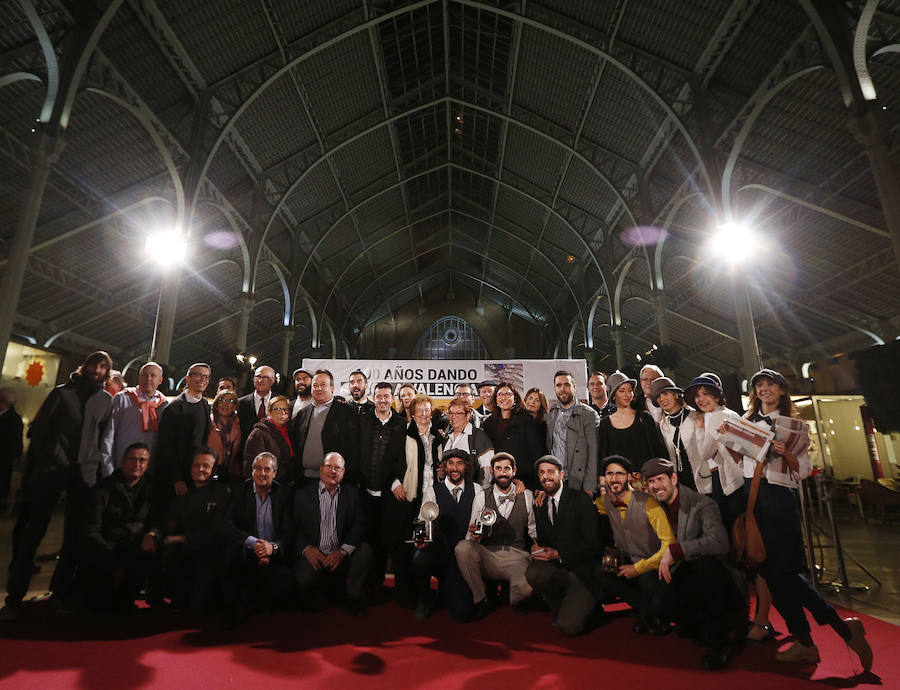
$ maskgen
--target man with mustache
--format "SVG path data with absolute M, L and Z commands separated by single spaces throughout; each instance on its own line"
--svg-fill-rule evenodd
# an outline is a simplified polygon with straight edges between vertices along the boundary
M 616 548 L 622 552 L 622 559 L 616 573 L 603 572 L 601 568 L 593 568 L 590 586 L 595 598 L 602 603 L 618 597 L 627 601 L 639 617 L 633 630 L 640 634 L 667 634 L 669 626 L 656 619 L 649 604 L 657 586 L 659 566 L 667 547 L 675 541 L 664 508 L 651 495 L 631 490 L 627 477 L 633 472 L 631 461 L 620 455 L 613 455 L 604 459 L 602 469 L 607 488 L 607 493 L 596 501 L 598 511 L 608 516 Z
M 293 372 L 293 378 L 296 396 L 291 404 L 291 419 L 294 419 L 301 410 L 312 403 L 312 377 L 311 373 L 304 369 L 298 369 Z

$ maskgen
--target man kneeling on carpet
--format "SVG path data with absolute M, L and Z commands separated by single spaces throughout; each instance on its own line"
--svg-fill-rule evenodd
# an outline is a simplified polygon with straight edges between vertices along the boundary
M 739 588 L 725 559 L 729 550 L 729 542 L 717 504 L 710 498 L 679 484 L 674 464 L 667 459 L 655 458 L 643 463 L 642 474 L 652 494 L 664 508 L 676 540 L 666 548 L 659 565 L 659 583 L 652 600 L 653 615 L 661 620 L 677 622 L 679 636 L 690 637 L 708 648 L 702 660 L 702 667 L 711 670 L 725 667 L 743 640 L 747 626 L 748 605 L 746 587 Z
M 589 496 L 582 490 L 563 486 L 565 475 L 562 461 L 551 454 L 537 459 L 534 468 L 539 483 L 546 495 L 541 506 L 534 508 L 537 540 L 531 549 L 532 562 L 526 572 L 526 579 L 536 592 L 541 594 L 554 613 L 553 623 L 567 636 L 574 636 L 584 632 L 588 620 L 598 604 L 579 574 L 589 573 L 592 566 L 600 561 L 598 516 Z
M 225 520 L 231 498 L 230 491 L 224 483 L 213 481 L 213 471 L 218 459 L 216 451 L 208 447 L 200 447 L 194 454 L 190 470 L 191 484 L 186 493 L 175 496 L 160 526 L 145 534 L 142 549 L 155 552 L 161 544 L 160 569 L 153 578 L 153 600 L 158 601 L 168 595 L 176 608 L 188 607 L 193 614 L 210 613 L 217 608 L 217 600 L 222 600 L 228 585 L 229 540 L 230 534 Z
M 150 453 L 147 445 L 137 441 L 126 448 L 119 467 L 109 476 L 97 484 L 90 492 L 88 510 L 81 543 L 81 564 L 79 576 L 88 609 L 100 611 L 132 609 L 150 566 L 152 555 L 141 548 L 142 538 L 148 527 L 147 522 L 150 509 L 150 483 L 146 474 L 150 461 Z
M 364 592 L 372 561 L 372 548 L 362 541 L 365 534 L 365 521 L 356 487 L 342 484 L 345 471 L 345 461 L 341 454 L 332 452 L 325 455 L 319 468 L 320 478 L 318 482 L 305 485 L 295 493 L 294 507 L 296 558 L 294 573 L 300 591 L 301 607 L 311 611 L 318 608 L 317 602 L 325 602 L 329 598 L 343 600 L 345 606 L 353 615 L 366 615 Z
M 426 618 L 436 609 L 439 599 L 457 621 L 469 620 L 473 612 L 472 593 L 459 570 L 455 555 L 455 548 L 466 536 L 474 502 L 477 496 L 484 500 L 482 487 L 472 481 L 473 470 L 469 452 L 462 449 L 450 449 L 443 453 L 442 461 L 445 477 L 433 485 L 434 498 L 440 512 L 433 524 L 433 543 L 416 543 L 416 549 L 412 559 L 412 570 L 417 599 L 416 616 L 421 619 Z M 439 584 L 438 596 L 429 588 L 432 575 L 437 577 Z
M 631 461 L 620 455 L 612 455 L 605 458 L 601 464 L 601 474 L 605 477 L 607 493 L 595 502 L 598 512 L 608 515 L 618 553 L 606 553 L 600 565 L 592 568 L 589 585 L 595 598 L 603 604 L 620 597 L 630 604 L 638 618 L 633 631 L 642 634 L 650 633 L 660 635 L 669 632 L 669 626 L 655 617 L 649 605 L 658 581 L 658 568 L 667 547 L 675 540 L 665 512 L 656 499 L 645 493 L 631 490 L 627 477 L 633 472 Z
M 528 490 L 518 493 L 513 482 L 516 472 L 516 459 L 509 453 L 499 452 L 490 459 L 494 486 L 476 496 L 473 501 L 469 529 L 464 540 L 458 543 L 455 550 L 458 567 L 472 592 L 475 609 L 473 618 L 480 621 L 490 612 L 491 604 L 487 595 L 485 579 L 509 582 L 509 603 L 519 607 L 534 592 L 525 575 L 530 562 L 529 545 L 536 535 L 532 493 Z M 487 511 L 493 511 L 492 516 L 485 520 Z

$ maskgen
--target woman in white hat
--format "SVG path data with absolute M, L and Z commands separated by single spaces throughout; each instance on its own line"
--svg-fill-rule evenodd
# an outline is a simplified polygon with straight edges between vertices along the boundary
M 608 396 L 615 403 L 615 411 L 601 420 L 598 432 L 599 436 L 598 461 L 612 455 L 621 455 L 629 459 L 636 468 L 651 458 L 669 456 L 658 426 L 649 413 L 631 407 L 637 382 L 620 371 L 616 371 L 607 378 Z

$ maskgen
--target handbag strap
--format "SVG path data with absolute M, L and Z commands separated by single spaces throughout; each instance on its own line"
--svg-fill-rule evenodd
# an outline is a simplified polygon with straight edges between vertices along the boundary
M 746 510 L 749 515 L 753 515 L 757 496 L 761 480 L 764 470 L 764 463 L 757 463 L 751 483 L 750 491 Z

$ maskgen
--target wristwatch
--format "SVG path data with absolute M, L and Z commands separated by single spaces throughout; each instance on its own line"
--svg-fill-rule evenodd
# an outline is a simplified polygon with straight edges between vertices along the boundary
M 272 542 L 272 556 L 277 555 L 279 548 L 277 543 Z

